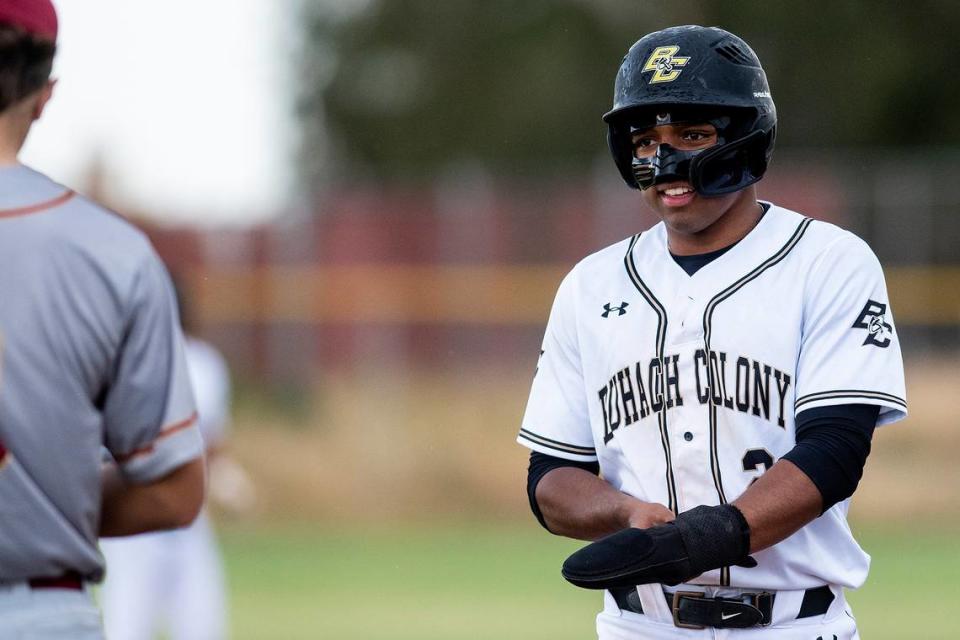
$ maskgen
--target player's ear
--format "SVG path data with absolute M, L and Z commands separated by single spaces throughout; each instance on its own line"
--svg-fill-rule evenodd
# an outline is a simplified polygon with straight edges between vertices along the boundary
M 38 120 L 41 116 L 44 109 L 52 96 L 53 91 L 57 81 L 56 79 L 50 79 L 37 92 L 33 108 L 32 120 Z

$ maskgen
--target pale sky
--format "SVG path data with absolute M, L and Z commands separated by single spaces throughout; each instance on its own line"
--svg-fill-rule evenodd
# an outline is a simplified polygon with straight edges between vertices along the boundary
M 159 222 L 188 222 L 213 225 L 255 222 L 280 213 L 290 204 L 294 139 L 291 83 L 295 29 L 295 0 L 54 0 L 60 19 L 60 39 L 54 74 L 59 79 L 52 102 L 31 133 L 20 160 L 68 185 L 84 190 L 91 162 L 98 157 L 105 168 L 111 203 L 147 214 Z

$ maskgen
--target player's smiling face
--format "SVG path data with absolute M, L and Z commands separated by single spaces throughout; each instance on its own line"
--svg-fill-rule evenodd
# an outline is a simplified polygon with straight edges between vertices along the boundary
M 654 185 L 642 191 L 642 196 L 647 204 L 665 223 L 672 235 L 695 236 L 712 227 L 741 202 L 748 204 L 753 202 L 752 190 L 748 189 L 717 197 L 704 197 L 697 193 L 686 177 L 665 175 L 658 177 Z M 687 122 L 666 124 L 635 132 L 631 135 L 635 156 L 640 159 L 650 158 L 655 155 L 659 146 L 665 144 L 680 151 L 701 151 L 719 143 L 718 134 L 715 125 L 705 122 Z

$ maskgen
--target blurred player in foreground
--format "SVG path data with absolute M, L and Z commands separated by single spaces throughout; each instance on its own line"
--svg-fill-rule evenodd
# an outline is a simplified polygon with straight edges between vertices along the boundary
M 222 564 L 209 515 L 204 511 L 190 527 L 175 531 L 152 533 L 104 542 L 101 547 L 107 562 L 107 575 L 101 595 L 105 626 L 109 640 L 150 640 L 163 629 L 171 640 L 217 640 L 227 637 L 227 598 Z M 252 485 L 244 472 L 224 450 L 229 422 L 231 389 L 228 368 L 221 354 L 210 344 L 196 337 L 191 308 L 183 287 L 178 286 L 182 324 L 186 337 L 186 360 L 198 410 L 200 429 L 205 443 L 210 474 L 209 491 L 211 499 L 230 512 L 240 513 L 252 508 L 254 497 Z
M 0 638 L 102 640 L 101 617 L 87 586 L 102 579 L 104 567 L 97 545 L 98 537 L 126 535 L 184 526 L 194 519 L 202 503 L 204 482 L 203 448 L 185 362 L 175 300 L 168 275 L 145 236 L 122 219 L 18 162 L 18 156 L 33 122 L 39 118 L 54 89 L 50 76 L 56 44 L 57 18 L 50 0 L 0 0 L 0 298 L 0 524 Z M 111 453 L 111 462 L 103 464 L 103 447 Z

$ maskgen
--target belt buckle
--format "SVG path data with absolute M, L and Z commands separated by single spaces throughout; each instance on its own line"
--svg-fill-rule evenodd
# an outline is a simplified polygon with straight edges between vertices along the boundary
M 770 625 L 772 623 L 773 593 L 765 591 L 763 592 L 749 593 L 748 596 L 749 604 L 760 611 L 762 617 L 761 621 L 757 626 L 765 627 Z M 770 598 L 769 615 L 765 614 L 765 609 L 761 605 L 761 601 Z
M 672 610 L 674 625 L 679 628 L 698 630 L 706 629 L 706 626 L 681 622 L 679 618 L 679 610 L 680 598 L 684 597 L 693 598 L 705 598 L 704 592 L 690 591 L 675 591 L 673 595 L 671 608 Z

